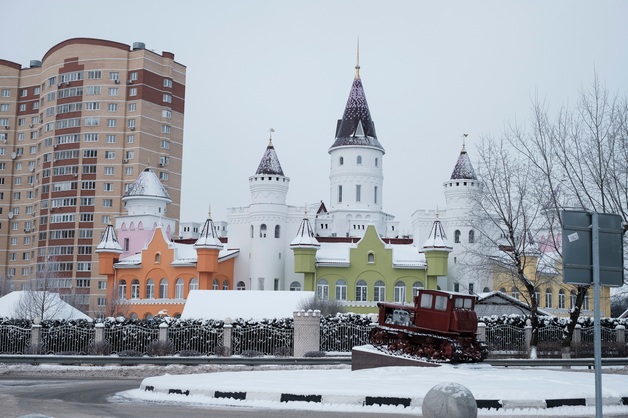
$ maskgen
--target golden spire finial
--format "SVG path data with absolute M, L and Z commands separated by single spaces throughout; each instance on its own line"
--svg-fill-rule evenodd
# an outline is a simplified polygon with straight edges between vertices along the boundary
M 359 56 L 359 38 L 358 36 L 357 45 L 357 57 L 355 69 L 356 69 L 356 73 L 355 78 L 358 79 L 360 78 L 359 69 L 360 71 Z

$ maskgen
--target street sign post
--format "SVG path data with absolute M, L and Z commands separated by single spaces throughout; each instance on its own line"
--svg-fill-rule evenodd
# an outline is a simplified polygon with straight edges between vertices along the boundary
M 596 418 L 602 418 L 601 332 L 600 325 L 600 286 L 623 286 L 623 236 L 622 219 L 619 215 L 609 214 L 603 214 L 579 211 L 562 211 L 563 227 L 563 282 L 584 286 L 592 285 L 594 292 L 594 353 L 595 377 Z

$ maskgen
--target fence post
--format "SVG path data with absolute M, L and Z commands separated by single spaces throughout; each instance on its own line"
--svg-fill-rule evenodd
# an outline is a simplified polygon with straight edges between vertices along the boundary
M 222 355 L 226 356 L 230 356 L 232 352 L 232 330 L 233 326 L 232 324 L 233 320 L 229 317 L 224 319 L 223 332 L 223 342 L 224 352 Z
M 168 325 L 164 322 L 162 322 L 159 326 L 159 330 L 158 339 L 160 343 L 167 343 L 168 339 Z
M 617 343 L 624 344 L 625 342 L 625 326 L 621 325 L 617 325 L 615 329 L 616 335 L 616 339 Z
M 102 323 L 97 323 L 96 325 L 95 323 L 95 328 L 94 343 L 97 344 L 101 343 L 105 340 L 104 335 L 105 325 Z
M 477 337 L 479 341 L 482 341 L 486 342 L 486 324 L 483 322 L 478 322 L 477 327 Z
M 576 324 L 575 326 L 573 335 L 572 340 L 573 344 L 579 346 L 581 342 L 582 328 L 583 327 L 579 324 Z
M 532 327 L 529 320 L 527 320 L 524 328 L 525 336 L 525 341 L 526 351 L 529 356 L 531 348 L 532 331 Z
M 302 310 L 293 312 L 294 326 L 294 338 L 293 343 L 294 357 L 303 357 L 307 352 L 314 351 L 320 351 L 320 310 L 309 310 L 307 311 Z
M 32 323 L 31 332 L 31 341 L 30 345 L 29 354 L 41 354 L 41 331 L 42 327 L 40 324 L 40 319 L 36 318 Z

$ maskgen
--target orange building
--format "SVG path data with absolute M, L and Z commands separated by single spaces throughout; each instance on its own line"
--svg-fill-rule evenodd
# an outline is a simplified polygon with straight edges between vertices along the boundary
M 223 249 L 223 245 L 216 236 L 212 220 L 208 219 L 203 227 L 200 238 L 193 244 L 178 243 L 169 240 L 162 226 L 157 226 L 151 239 L 140 253 L 121 259 L 116 258 L 122 253 L 122 248 L 117 240 L 113 226 L 108 226 L 96 251 L 99 257 L 99 274 L 107 276 L 108 299 L 101 315 L 112 316 L 121 315 L 134 318 L 151 318 L 156 315 L 180 316 L 188 294 L 190 290 L 233 290 L 234 261 L 240 250 Z

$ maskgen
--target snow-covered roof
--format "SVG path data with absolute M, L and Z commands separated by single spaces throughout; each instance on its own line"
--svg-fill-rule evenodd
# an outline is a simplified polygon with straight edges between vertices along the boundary
M 190 290 L 181 317 L 183 319 L 215 319 L 222 320 L 228 317 L 232 319 L 258 319 L 291 318 L 294 312 L 300 309 L 301 302 L 314 297 L 314 292 L 304 291 L 262 291 L 248 290 L 244 291 L 236 290 Z
M 269 143 L 261 160 L 257 170 L 255 174 L 278 175 L 284 176 L 282 168 L 271 140 L 269 140 Z
M 170 202 L 172 201 L 167 191 L 151 168 L 145 168 L 140 174 L 133 184 L 129 188 L 127 192 L 125 193 L 124 198 L 131 197 L 154 197 L 168 200 Z
M 424 268 L 426 265 L 425 255 L 418 252 L 417 248 L 413 245 L 407 244 L 408 245 L 391 244 L 386 246 L 392 249 L 392 260 L 394 268 L 410 268 L 414 269 L 419 268 Z
M 171 265 L 189 265 L 197 262 L 197 254 L 196 249 L 193 244 L 171 243 L 174 247 L 174 259 Z M 140 252 L 120 259 L 114 266 L 119 267 L 127 268 L 141 265 L 142 261 L 142 253 Z M 238 254 L 240 250 L 238 249 L 228 249 L 222 248 L 219 253 L 218 260 L 221 261 L 226 260 Z
M 451 251 L 453 247 L 449 243 L 446 236 L 444 229 L 441 222 L 437 218 L 433 224 L 428 238 L 421 249 L 426 250 L 440 250 Z
M 475 311 L 478 316 L 509 315 L 513 314 L 522 315 L 530 315 L 530 308 L 528 304 L 509 295 L 500 291 L 490 291 L 492 292 L 478 293 L 478 300 L 475 306 Z M 553 316 L 540 308 L 538 310 L 539 315 Z
M 314 231 L 307 217 L 304 217 L 298 230 L 296 236 L 293 240 L 290 245 L 292 247 L 301 247 L 320 248 L 320 244 L 316 238 Z
M 91 321 L 90 317 L 61 299 L 58 293 L 41 291 L 14 291 L 0 298 L 0 317 L 22 319 L 35 319 L 40 314 L 35 311 L 40 311 L 39 307 L 43 306 L 44 315 L 42 319 L 83 319 Z
M 366 146 L 375 147 L 385 151 L 377 138 L 374 123 L 372 120 L 361 80 L 358 72 L 356 72 L 356 76 L 353 82 L 343 116 L 338 122 L 335 141 L 331 148 L 346 146 Z M 358 65 L 355 70 L 360 70 Z
M 464 144 L 451 176 L 451 180 L 463 179 L 478 180 L 474 170 L 470 159 L 467 153 Z
M 102 237 L 101 241 L 96 248 L 96 252 L 104 252 L 104 251 L 121 253 L 123 251 L 117 239 L 113 225 L 107 225 Z

